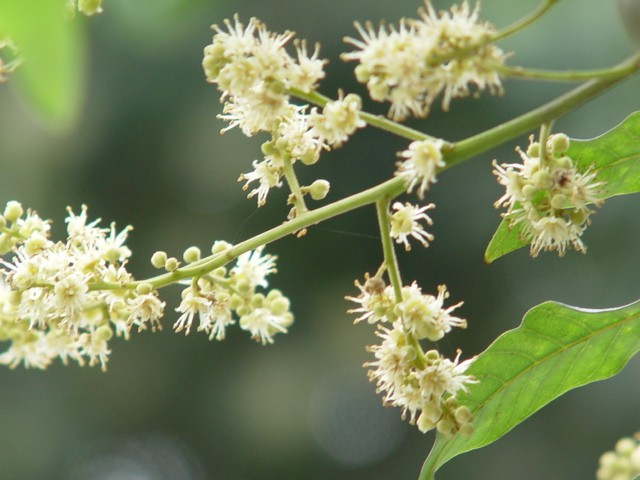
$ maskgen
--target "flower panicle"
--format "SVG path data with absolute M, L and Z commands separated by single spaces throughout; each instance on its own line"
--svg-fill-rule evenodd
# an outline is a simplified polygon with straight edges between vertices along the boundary
M 591 222 L 590 217 L 603 202 L 603 190 L 604 182 L 598 181 L 597 173 L 591 169 L 584 171 L 579 170 L 574 160 L 567 154 L 571 142 L 565 134 L 550 135 L 544 147 L 530 139 L 530 144 L 526 151 L 516 149 L 523 163 L 505 164 L 498 165 L 494 159 L 494 172 L 499 183 L 505 187 L 505 193 L 495 203 L 496 208 L 504 207 L 508 210 L 502 214 L 511 228 L 518 226 L 523 240 L 530 243 L 530 253 L 534 258 L 541 251 L 557 251 L 559 256 L 563 256 L 569 247 L 585 254 L 586 248 L 581 237 L 587 227 Z
M 253 339 L 264 345 L 273 343 L 273 337 L 279 333 L 286 333 L 293 322 L 289 300 L 278 289 L 272 289 L 264 293 L 258 290 L 268 288 L 267 275 L 276 272 L 275 256 L 263 253 L 264 246 L 239 256 L 234 267 L 230 268 L 220 267 L 209 274 L 192 280 L 182 292 L 182 300 L 176 311 L 181 314 L 172 327 L 177 332 L 183 331 L 188 335 L 194 326 L 198 332 L 202 331 L 208 334 L 210 339 L 223 340 L 226 336 L 227 328 L 237 322 L 233 315 L 238 318 L 240 328 L 250 333 Z M 219 241 L 213 244 L 212 253 L 220 253 L 232 246 L 228 243 Z M 193 324 L 197 317 L 197 326 Z
M 107 228 L 99 227 L 99 220 L 89 220 L 85 204 L 78 214 L 68 207 L 66 241 L 50 240 L 50 221 L 40 218 L 34 210 L 24 210 L 20 202 L 10 201 L 0 216 L 0 253 L 11 258 L 0 258 L 0 342 L 7 342 L 6 349 L 0 352 L 0 363 L 14 368 L 21 364 L 28 368 L 46 368 L 57 358 L 64 364 L 74 361 L 81 365 L 99 365 L 105 370 L 111 353 L 110 342 L 115 336 L 129 340 L 131 330 L 161 330 L 165 305 L 151 281 L 136 281 L 126 267 L 132 251 L 125 245 L 131 226 L 118 231 L 114 223 Z M 262 253 L 264 246 L 240 255 L 232 268 L 220 267 L 212 272 L 191 279 L 182 293 L 182 301 L 176 310 L 181 314 L 173 326 L 174 330 L 189 333 L 192 328 L 208 333 L 210 339 L 224 340 L 227 327 L 235 323 L 233 312 L 238 317 L 241 328 L 249 332 L 254 339 L 263 344 L 273 343 L 274 334 L 287 332 L 293 321 L 289 300 L 278 290 L 258 291 L 268 287 L 267 276 L 276 271 L 275 256 Z M 179 269 L 180 261 L 157 251 L 152 258 L 152 265 L 171 273 Z M 187 263 L 200 262 L 200 250 L 190 246 L 182 256 Z M 212 248 L 212 255 L 223 253 L 232 246 L 224 242 L 216 242 Z
M 223 112 L 219 117 L 229 123 L 222 132 L 238 126 L 247 137 L 263 131 L 272 137 L 261 146 L 265 159 L 252 162 L 253 170 L 240 176 L 238 181 L 245 182 L 243 189 L 249 190 L 248 197 L 256 197 L 258 206 L 264 205 L 271 189 L 281 187 L 289 164 L 299 161 L 305 165 L 316 164 L 322 151 L 340 147 L 356 130 L 366 125 L 360 116 L 362 101 L 358 95 L 339 92 L 337 100 L 328 102 L 321 111 L 317 108 L 309 109 L 309 105 L 292 104 L 289 92 L 293 89 L 308 93 L 314 91 L 324 75 L 325 60 L 319 58 L 319 44 L 310 50 L 304 40 L 294 40 L 295 56 L 290 55 L 285 48 L 295 34 L 289 31 L 279 34 L 270 32 L 262 22 L 252 17 L 246 26 L 237 15 L 231 20 L 224 20 L 225 29 L 215 24 L 213 42 L 204 49 L 203 69 L 208 82 L 216 84 L 221 93 Z M 307 194 L 305 186 L 300 192 L 291 190 L 294 195 Z
M 99 365 L 105 370 L 110 352 L 108 342 L 114 335 L 128 337 L 130 330 L 160 329 L 164 305 L 153 288 L 126 288 L 134 279 L 125 267 L 131 254 L 125 243 L 130 226 L 118 232 L 113 224 L 108 228 L 99 228 L 98 221 L 88 222 L 87 207 L 82 206 L 80 215 L 68 209 L 66 241 L 50 241 L 50 221 L 41 219 L 33 210 L 24 211 L 21 204 L 11 200 L 0 217 L 2 254 L 13 253 L 12 261 L 0 260 L 0 340 L 8 340 L 11 344 L 0 356 L 0 363 L 15 367 L 22 363 L 27 367 L 46 368 L 56 357 L 66 363 L 71 359 L 81 364 Z M 92 288 L 93 284 L 102 282 L 121 284 L 123 288 L 102 290 Z
M 418 10 L 418 19 L 402 18 L 397 26 L 381 24 L 377 31 L 371 23 L 355 24 L 361 39 L 346 37 L 344 41 L 357 49 L 341 55 L 342 60 L 359 62 L 355 69 L 356 79 L 366 85 L 373 100 L 381 102 L 390 101 L 389 117 L 399 122 L 409 116 L 426 117 L 434 101 L 442 95 L 442 108 L 447 111 L 452 99 L 470 95 L 472 85 L 479 91 L 486 90 L 493 94 L 503 93 L 499 71 L 507 55 L 490 41 L 495 34 L 495 29 L 491 24 L 478 22 L 479 8 L 471 9 L 466 1 L 459 5 L 455 5 L 448 11 L 436 11 L 429 0 L 425 0 L 425 7 Z
M 367 274 L 364 283 L 354 282 L 360 293 L 357 297 L 347 296 L 346 299 L 356 303 L 358 307 L 348 311 L 358 315 L 356 322 L 365 320 L 371 324 L 376 324 L 376 334 L 381 340 L 379 344 L 366 347 L 376 358 L 365 364 L 370 380 L 376 383 L 378 392 L 382 394 L 384 405 L 399 407 L 403 418 L 416 425 L 423 432 L 435 429 L 449 437 L 457 433 L 467 435 L 472 432 L 472 415 L 468 408 L 458 404 L 456 396 L 460 391 L 466 391 L 469 385 L 477 383 L 474 377 L 465 373 L 474 359 L 460 361 L 460 351 L 453 360 L 449 360 L 434 349 L 423 352 L 419 340 L 438 341 L 454 327 L 466 328 L 466 321 L 451 314 L 461 303 L 444 308 L 444 301 L 450 296 L 445 286 L 441 285 L 436 296 L 424 294 L 416 283 L 401 288 L 402 299 L 397 302 L 392 288 L 386 285 L 379 275 L 371 277 Z

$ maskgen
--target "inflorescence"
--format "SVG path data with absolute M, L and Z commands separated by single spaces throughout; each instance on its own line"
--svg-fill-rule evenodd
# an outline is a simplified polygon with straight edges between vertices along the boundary
M 563 134 L 556 134 L 549 137 L 544 147 L 532 140 L 526 152 L 517 149 L 522 160 L 521 164 L 505 164 L 499 165 L 494 161 L 494 173 L 499 181 L 505 188 L 505 194 L 495 202 L 496 208 L 503 207 L 509 209 L 503 215 L 511 228 L 518 227 L 523 240 L 531 244 L 530 251 L 532 256 L 537 256 L 540 251 L 556 251 L 562 257 L 569 246 L 583 253 L 587 250 L 580 237 L 588 225 L 595 206 L 599 206 L 603 202 L 601 189 L 603 182 L 597 181 L 596 173 L 590 170 L 581 173 L 576 167 L 574 160 L 566 154 L 569 147 L 569 138 Z
M 471 413 L 467 407 L 459 405 L 455 394 L 467 390 L 468 385 L 477 382 L 472 376 L 464 374 L 474 359 L 459 362 L 459 352 L 453 361 L 444 357 L 435 348 L 424 352 L 419 342 L 424 339 L 435 343 L 455 327 L 466 328 L 467 321 L 451 314 L 463 302 L 444 308 L 444 302 L 450 296 L 444 285 L 439 286 L 437 296 L 424 294 L 416 283 L 401 288 L 401 300 L 396 299 L 393 288 L 386 285 L 380 276 L 370 277 L 366 274 L 364 285 L 356 280 L 355 285 L 361 291 L 357 297 L 345 297 L 359 305 L 348 312 L 359 315 L 355 322 L 365 321 L 376 326 L 376 333 L 381 340 L 380 344 L 367 347 L 376 359 L 364 364 L 369 369 L 369 378 L 377 384 L 377 391 L 383 393 L 383 404 L 401 408 L 403 418 L 407 418 L 423 432 L 436 428 L 440 432 L 448 436 L 458 433 L 469 435 L 473 430 Z
M 0 259 L 0 342 L 9 342 L 8 348 L 0 354 L 0 363 L 15 367 L 22 363 L 26 367 L 45 368 L 58 357 L 66 365 L 71 359 L 81 365 L 100 365 L 104 370 L 110 353 L 109 342 L 114 335 L 129 338 L 131 329 L 159 331 L 165 306 L 152 282 L 136 282 L 126 268 L 131 252 L 125 244 L 130 227 L 117 231 L 114 223 L 108 228 L 99 228 L 99 220 L 89 222 L 85 205 L 79 215 L 68 209 L 66 241 L 53 242 L 50 238 L 50 223 L 14 201 L 8 203 L 0 219 L 0 255 L 13 254 L 11 261 Z M 293 321 L 289 300 L 277 289 L 261 293 L 269 285 L 265 277 L 275 271 L 275 256 L 263 254 L 260 248 L 240 255 L 234 267 L 229 270 L 223 267 L 192 278 L 182 293 L 182 301 L 176 310 L 181 314 L 174 326 L 175 331 L 190 332 L 195 316 L 198 320 L 197 330 L 209 333 L 209 338 L 224 339 L 227 326 L 235 323 L 233 312 L 238 318 L 240 328 L 249 332 L 254 339 L 263 344 L 272 343 L 274 334 L 286 332 Z M 179 267 L 179 260 L 157 251 L 152 258 L 152 265 L 174 273 Z M 184 261 L 190 264 L 200 261 L 200 253 L 196 247 L 191 247 L 184 253 Z M 231 245 L 225 242 L 216 242 L 211 249 L 214 255 L 227 252 Z
M 475 85 L 478 91 L 487 90 L 492 93 L 502 93 L 499 69 L 504 63 L 506 56 L 500 48 L 490 43 L 496 31 L 492 25 L 478 22 L 479 7 L 471 10 L 466 2 L 447 11 L 437 12 L 428 0 L 426 0 L 424 9 L 419 9 L 419 19 L 401 19 L 398 26 L 382 24 L 377 29 L 370 23 L 354 23 L 362 39 L 346 37 L 345 41 L 359 49 L 342 55 L 343 60 L 360 62 L 355 69 L 356 79 L 367 86 L 371 99 L 381 102 L 391 102 L 389 116 L 396 121 L 403 120 L 409 116 L 427 117 L 433 103 L 442 93 L 442 107 L 447 111 L 453 98 L 469 96 L 471 85 Z
M 599 467 L 596 473 L 597 480 L 630 480 L 638 478 L 640 474 L 640 433 L 636 433 L 633 438 L 628 437 L 620 439 L 616 444 L 614 450 L 604 453 L 600 458 L 599 463 Z

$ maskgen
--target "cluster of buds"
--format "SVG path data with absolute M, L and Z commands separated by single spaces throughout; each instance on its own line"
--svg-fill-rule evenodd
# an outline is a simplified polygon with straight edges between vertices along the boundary
M 309 110 L 309 105 L 297 105 L 290 102 L 290 91 L 295 90 L 307 93 L 315 91 L 318 81 L 324 77 L 324 60 L 318 58 L 319 46 L 309 55 L 305 41 L 295 41 L 296 56 L 289 55 L 285 47 L 295 34 L 288 31 L 281 34 L 270 33 L 258 19 L 252 18 L 246 26 L 235 16 L 233 21 L 225 20 L 226 31 L 216 25 L 212 27 L 216 33 L 211 44 L 204 48 L 203 68 L 208 82 L 216 84 L 222 93 L 221 99 L 224 103 L 222 118 L 230 123 L 223 131 L 238 126 L 247 137 L 263 131 L 272 137 L 261 146 L 265 159 L 253 161 L 253 171 L 240 176 L 239 181 L 245 181 L 244 190 L 249 189 L 253 181 L 258 183 L 249 193 L 249 197 L 256 196 L 259 207 L 263 205 L 271 188 L 280 187 L 287 168 L 298 160 L 306 166 L 318 162 L 321 151 L 341 146 L 356 129 L 366 125 L 360 117 L 361 100 L 355 93 L 344 96 L 341 92 L 338 99 L 327 103 L 321 111 L 316 108 Z M 315 199 L 325 198 L 327 188 L 323 195 L 316 195 Z M 297 195 L 305 195 L 304 187 Z
M 505 193 L 495 204 L 496 208 L 504 207 L 509 210 L 502 215 L 508 222 L 510 227 L 519 226 L 523 241 L 531 243 L 530 251 L 532 256 L 536 257 L 541 250 L 548 251 L 556 250 L 560 256 L 564 255 L 567 247 L 571 246 L 576 250 L 584 253 L 587 249 L 581 239 L 581 235 L 590 223 L 590 216 L 594 211 L 593 207 L 602 204 L 602 182 L 597 181 L 596 173 L 592 171 L 581 172 L 577 170 L 572 158 L 566 155 L 570 142 L 568 137 L 563 134 L 550 135 L 544 146 L 532 140 L 526 152 L 517 149 L 522 160 L 522 164 L 505 164 L 499 165 L 494 161 L 494 173 L 499 181 L 505 188 Z
M 78 216 L 70 209 L 66 220 L 68 237 L 65 242 L 49 240 L 50 222 L 42 219 L 32 210 L 25 212 L 20 204 L 12 201 L 7 204 L 0 218 L 0 254 L 13 253 L 12 261 L 0 260 L 0 340 L 9 342 L 9 348 L 0 355 L 0 363 L 14 367 L 22 363 L 26 367 L 45 368 L 57 357 L 65 364 L 72 359 L 80 364 L 101 365 L 104 370 L 110 352 L 108 342 L 114 334 L 128 338 L 130 330 L 159 329 L 164 304 L 150 285 L 142 283 L 135 288 L 124 288 L 134 281 L 126 266 L 131 251 L 124 245 L 130 226 L 117 233 L 114 223 L 108 228 L 97 227 L 99 220 L 88 222 L 86 206 Z M 114 288 L 100 288 L 107 283 Z
M 221 340 L 225 338 L 227 327 L 235 323 L 233 312 L 237 316 L 240 328 L 249 332 L 253 339 L 263 344 L 273 343 L 273 336 L 278 333 L 286 333 L 293 320 L 289 301 L 277 288 L 264 293 L 257 290 L 268 287 L 267 275 L 276 271 L 275 264 L 276 256 L 262 254 L 263 246 L 253 251 L 247 252 L 239 256 L 233 268 L 220 267 L 207 274 L 193 278 L 182 292 L 182 300 L 176 311 L 182 314 L 175 323 L 173 327 L 176 332 L 183 331 L 187 334 L 191 331 L 195 317 L 198 317 L 197 331 L 203 331 L 208 334 L 210 339 Z M 151 260 L 155 267 L 169 269 L 177 267 L 177 260 L 168 256 L 163 252 L 156 252 Z M 195 247 L 191 247 L 184 252 L 184 261 L 194 267 L 200 260 L 200 251 Z M 212 245 L 212 255 L 223 255 L 231 248 L 230 244 L 219 240 Z
M 466 321 L 451 314 L 461 303 L 444 308 L 444 302 L 450 296 L 445 286 L 439 286 L 437 296 L 422 293 L 420 287 L 414 283 L 401 289 L 401 299 L 397 301 L 392 287 L 386 285 L 379 276 L 370 277 L 366 275 L 364 284 L 355 281 L 360 293 L 357 297 L 345 297 L 360 306 L 348 311 L 359 315 L 355 322 L 366 321 L 377 326 L 376 334 L 382 339 L 381 344 L 368 347 L 376 359 L 364 365 L 369 369 L 369 380 L 376 382 L 378 392 L 383 392 L 383 404 L 401 408 L 403 418 L 407 418 L 411 424 L 416 424 L 423 433 L 435 428 L 446 436 L 457 434 L 469 435 L 473 430 L 471 413 L 467 407 L 459 405 L 456 396 L 459 391 L 466 391 L 467 385 L 477 382 L 473 377 L 464 373 L 474 359 L 459 362 L 460 352 L 453 361 L 445 358 L 435 349 L 424 352 L 419 342 L 425 340 L 434 342 L 439 340 L 454 327 L 466 328 Z
M 603 454 L 600 458 L 599 463 L 599 467 L 596 473 L 597 480 L 632 480 L 640 477 L 640 433 L 636 433 L 633 438 L 622 438 L 616 443 L 614 451 L 610 451 Z
M 502 50 L 490 43 L 496 31 L 492 25 L 478 22 L 478 8 L 471 10 L 466 2 L 447 11 L 436 12 L 429 0 L 425 0 L 425 8 L 418 11 L 419 19 L 401 19 L 398 27 L 381 24 L 377 31 L 371 23 L 355 24 L 362 39 L 346 38 L 345 41 L 359 49 L 342 55 L 343 60 L 360 62 L 354 70 L 358 81 L 366 84 L 372 99 L 380 102 L 391 101 L 389 116 L 395 120 L 402 120 L 411 115 L 419 117 L 427 116 L 434 100 L 442 94 L 443 109 L 448 109 L 451 99 L 470 95 L 470 85 L 474 85 L 480 91 L 487 89 L 493 94 L 502 92 L 499 70 L 504 63 L 505 55 Z

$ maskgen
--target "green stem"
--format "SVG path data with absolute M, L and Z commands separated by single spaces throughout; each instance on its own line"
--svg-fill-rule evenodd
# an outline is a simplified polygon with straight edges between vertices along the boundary
M 443 149 L 443 153 L 446 163 L 442 170 L 455 166 L 471 157 L 495 147 L 531 130 L 536 128 L 545 122 L 553 120 L 564 115 L 583 104 L 640 70 L 640 52 L 614 67 L 619 72 L 619 76 L 594 79 L 589 81 L 537 108 L 511 120 L 481 133 L 458 142 L 448 149 Z
M 221 253 L 204 258 L 195 264 L 183 267 L 173 272 L 127 284 L 101 282 L 92 284 L 91 289 L 111 289 L 132 288 L 141 283 L 149 283 L 158 288 L 195 276 L 202 275 L 228 263 L 243 253 L 267 244 L 310 226 L 369 204 L 386 199 L 392 199 L 404 192 L 405 186 L 401 178 L 395 177 L 378 185 L 328 205 L 304 213 L 289 221 L 238 244 Z M 601 78 L 592 80 L 534 110 L 484 132 L 443 148 L 443 154 L 446 164 L 441 170 L 453 167 L 472 157 L 506 142 L 541 125 L 565 114 L 591 99 L 629 76 L 640 69 L 640 52 L 619 65 L 620 76 L 612 78 Z
M 411 140 L 424 140 L 429 139 L 436 140 L 436 138 L 419 131 L 400 124 L 380 115 L 376 115 L 362 111 L 359 113 L 360 117 L 369 125 L 391 133 L 397 136 Z M 329 102 L 334 100 L 317 92 L 305 92 L 295 88 L 290 88 L 289 93 L 294 96 L 318 106 L 323 107 Z
M 544 0 L 537 8 L 526 16 L 509 26 L 502 29 L 493 36 L 491 40 L 495 42 L 513 34 L 525 28 L 543 16 L 552 6 L 556 4 L 559 0 Z
M 558 71 L 539 69 L 533 69 L 521 67 L 513 67 L 503 65 L 495 67 L 502 76 L 536 80 L 563 82 L 576 82 L 588 80 L 596 78 L 617 78 L 620 74 L 619 67 L 578 71 L 574 70 Z
M 244 253 L 273 242 L 288 235 L 331 218 L 373 203 L 384 198 L 392 199 L 404 192 L 405 188 L 404 183 L 401 178 L 394 178 L 383 183 L 325 206 L 304 213 L 289 221 L 233 246 L 225 251 L 202 259 L 194 264 L 182 267 L 173 272 L 162 274 L 145 280 L 141 280 L 125 284 L 102 282 L 91 283 L 90 290 L 109 289 L 134 288 L 141 283 L 149 283 L 155 288 L 160 288 L 194 276 L 202 276 L 215 269 L 225 265 Z
M 396 303 L 403 302 L 402 289 L 402 282 L 396 257 L 390 230 L 389 210 L 390 198 L 384 198 L 376 202 L 376 206 L 379 228 L 383 250 L 384 262 L 394 293 Z M 423 351 L 418 339 L 409 332 L 405 332 L 406 337 L 416 353 L 415 363 L 417 368 L 422 369 L 426 364 L 426 359 Z
M 540 130 L 539 136 L 540 152 L 540 162 L 543 166 L 547 160 L 547 143 L 551 129 L 552 123 L 554 122 L 550 121 L 542 124 Z
M 305 203 L 303 194 L 292 164 L 290 156 L 286 155 L 284 161 L 283 173 L 289 187 L 292 196 L 291 200 L 295 208 L 296 216 L 302 214 L 308 210 Z
M 402 284 L 390 230 L 389 208 L 390 198 L 384 198 L 376 202 L 376 209 L 385 265 L 390 282 L 393 288 L 396 302 L 398 303 L 402 301 Z

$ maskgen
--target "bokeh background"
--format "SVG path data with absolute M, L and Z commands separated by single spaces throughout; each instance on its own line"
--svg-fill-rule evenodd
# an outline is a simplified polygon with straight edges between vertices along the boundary
M 401 422 L 398 410 L 384 409 L 360 365 L 369 358 L 364 346 L 376 338 L 368 325 L 353 325 L 344 296 L 357 293 L 352 282 L 378 267 L 381 257 L 373 208 L 366 208 L 318 225 L 303 239 L 286 238 L 268 247 L 279 259 L 279 271 L 270 282 L 291 297 L 297 322 L 271 346 L 262 348 L 236 327 L 221 344 L 194 333 L 187 337 L 171 332 L 180 290 L 168 288 L 163 294 L 168 303 L 164 332 L 134 334 L 130 341 L 115 340 L 108 370 L 55 365 L 45 371 L 0 368 L 0 478 L 9 480 L 90 479 L 104 480 L 415 479 L 434 438 Z M 87 33 L 87 84 L 79 120 L 68 133 L 52 133 L 26 108 L 10 84 L 0 87 L 0 204 L 13 198 L 55 220 L 54 232 L 63 234 L 65 207 L 89 204 L 91 216 L 135 226 L 128 243 L 134 254 L 130 269 L 140 278 L 154 274 L 148 260 L 157 249 L 179 256 L 191 244 L 206 250 L 216 238 L 236 242 L 280 223 L 286 215 L 285 192 L 271 192 L 266 206 L 256 211 L 254 199 L 248 201 L 235 180 L 260 154 L 261 138 L 246 139 L 236 130 L 220 136 L 218 92 L 205 82 L 200 66 L 203 47 L 212 40 L 209 26 L 238 12 L 244 20 L 256 15 L 275 31 L 294 30 L 302 38 L 322 44 L 321 54 L 330 61 L 321 92 L 334 96 L 339 88 L 364 94 L 353 78 L 352 65 L 339 61 L 345 35 L 355 36 L 352 20 L 396 20 L 414 14 L 419 0 L 370 1 L 250 0 L 105 0 L 105 13 L 90 19 L 76 17 Z M 590 254 L 544 255 L 532 260 L 523 249 L 486 266 L 482 261 L 483 251 L 500 219 L 492 204 L 502 194 L 491 173 L 490 160 L 514 161 L 514 145 L 528 143 L 523 137 L 442 174 L 427 199 L 436 203 L 433 246 L 398 255 L 405 280 L 417 280 L 427 292 L 446 282 L 455 301 L 465 300 L 459 314 L 469 320 L 469 329 L 451 334 L 437 346 L 452 355 L 460 347 L 466 357 L 479 353 L 501 332 L 517 326 L 526 310 L 547 299 L 598 309 L 630 303 L 638 297 L 640 216 L 637 197 L 607 200 L 584 237 Z M 569 393 L 487 448 L 459 457 L 441 469 L 438 479 L 593 479 L 598 457 L 618 439 L 639 429 L 640 364 L 635 358 L 618 377 Z M 510 63 L 547 68 L 595 68 L 615 64 L 637 47 L 624 29 L 614 0 L 564 0 L 534 26 L 501 44 L 516 53 Z M 454 101 L 447 116 L 436 107 L 429 118 L 411 124 L 448 140 L 462 139 L 539 105 L 571 87 L 509 80 L 505 96 Z M 330 202 L 386 179 L 392 174 L 396 153 L 407 143 L 371 129 L 359 132 L 343 149 L 324 155 L 319 165 L 300 171 L 303 181 L 326 177 L 332 184 Z M 618 124 L 640 104 L 640 79 L 633 79 L 558 121 L 555 127 L 577 138 L 591 138 Z M 484 1 L 482 17 L 503 27 L 537 6 L 538 0 Z M 384 112 L 387 106 L 367 104 L 369 111 Z M 449 7 L 450 2 L 434 1 L 437 8 Z

